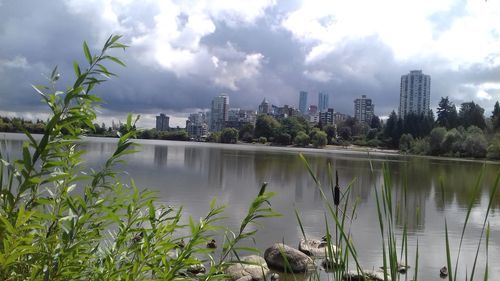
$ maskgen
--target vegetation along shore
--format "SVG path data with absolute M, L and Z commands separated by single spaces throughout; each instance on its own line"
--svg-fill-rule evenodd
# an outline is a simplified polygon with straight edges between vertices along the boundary
M 296 209 L 296 223 L 302 234 L 298 249 L 277 241 L 269 241 L 270 246 L 260 255 L 243 256 L 249 252 L 259 254 L 261 249 L 248 247 L 244 242 L 250 242 L 258 230 L 255 226 L 260 220 L 280 216 L 272 209 L 271 202 L 275 195 L 264 183 L 251 201 L 238 229 L 230 229 L 220 224 L 225 209 L 215 199 L 211 201 L 209 211 L 200 220 L 184 217 L 183 209 L 159 204 L 154 192 L 137 187 L 133 181 L 125 184 L 119 176 L 117 165 L 123 163 L 123 156 L 136 152 L 137 146 L 134 140 L 142 134 L 135 126 L 138 118 L 130 115 L 117 133 L 117 144 L 114 152 L 100 169 L 89 169 L 83 159 L 84 151 L 78 148 L 83 136 L 95 133 L 96 107 L 102 100 L 93 93 L 94 88 L 105 81 L 96 77 L 115 75 L 106 68 L 107 63 L 124 64 L 120 59 L 109 54 L 110 49 L 127 49 L 118 36 L 110 36 L 100 51 L 92 53 L 87 44 L 82 44 L 87 64 L 82 69 L 78 62 L 74 64 L 75 82 L 62 93 L 55 91 L 59 75 L 56 67 L 49 78 L 50 87 L 34 87 L 52 112 L 50 118 L 40 126 L 41 136 L 36 138 L 20 122 L 19 127 L 26 135 L 20 159 L 12 161 L 0 153 L 0 280 L 295 280 L 299 279 L 318 280 L 326 278 L 333 280 L 418 280 L 421 270 L 418 262 L 426 253 L 419 253 L 418 239 L 415 248 L 414 264 L 409 265 L 409 250 L 406 213 L 414 212 L 403 199 L 402 203 L 394 198 L 393 184 L 388 165 L 383 166 L 383 183 L 372 183 L 375 193 L 379 228 L 372 234 L 382 250 L 382 263 L 379 269 L 364 268 L 358 259 L 361 254 L 350 231 L 350 224 L 356 215 L 356 202 L 350 199 L 350 186 L 339 186 L 339 175 L 330 164 L 324 173 L 328 174 L 328 182 L 321 182 L 304 156 L 299 154 L 320 195 L 324 208 L 325 233 L 323 237 L 311 237 L 304 229 L 300 211 Z M 294 142 L 298 146 L 324 147 L 329 142 L 338 142 L 327 128 L 310 128 L 299 119 L 283 123 L 261 116 L 253 130 L 241 134 L 264 143 L 269 141 L 284 145 Z M 474 262 L 467 267 L 465 279 L 473 280 L 480 276 L 488 281 L 488 250 L 490 238 L 489 216 L 500 178 L 500 170 L 488 193 L 488 205 L 481 218 L 481 233 L 478 239 Z M 442 261 L 445 265 L 439 274 L 450 281 L 462 279 L 459 268 L 460 250 L 473 205 L 480 195 L 481 174 L 473 189 L 459 245 L 451 245 L 448 235 L 448 224 L 445 219 L 443 241 L 447 259 Z M 465 134 L 464 156 L 472 156 L 467 149 L 476 149 L 476 145 L 469 145 L 469 139 L 477 140 L 482 130 L 471 126 L 466 130 L 452 128 L 448 131 L 440 127 L 430 130 L 428 139 L 416 139 L 420 142 L 429 142 L 430 149 L 440 149 L 452 130 Z M 383 135 L 393 123 L 389 117 L 388 123 L 377 134 Z M 486 264 L 477 265 L 478 255 L 486 256 Z M 223 233 L 224 241 L 214 241 L 214 233 Z M 226 131 L 213 140 L 226 142 Z M 235 141 L 240 133 L 232 131 L 231 142 Z M 459 248 L 457 256 L 452 256 L 451 248 Z M 403 225 L 402 233 L 395 225 Z

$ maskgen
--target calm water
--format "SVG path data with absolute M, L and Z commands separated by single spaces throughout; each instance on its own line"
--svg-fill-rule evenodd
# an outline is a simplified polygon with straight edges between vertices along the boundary
M 124 168 L 139 186 L 154 189 L 165 204 L 183 206 L 187 214 L 197 218 L 203 216 L 208 210 L 209 201 L 215 196 L 220 203 L 227 205 L 225 225 L 235 230 L 246 213 L 249 203 L 257 194 L 262 183 L 268 181 L 268 189 L 279 193 L 271 202 L 274 209 L 284 216 L 263 221 L 256 236 L 256 246 L 262 250 L 274 243 L 282 241 L 296 247 L 302 235 L 294 214 L 294 207 L 299 211 L 307 234 L 313 237 L 322 237 L 325 233 L 325 210 L 319 192 L 298 156 L 299 150 L 260 146 L 230 145 L 161 141 L 138 141 L 142 144 L 141 152 L 128 157 L 128 163 Z M 488 200 L 488 195 L 500 167 L 499 163 L 492 163 L 407 157 L 383 154 L 317 150 L 302 150 L 313 168 L 320 176 L 321 182 L 327 182 L 327 163 L 330 162 L 339 173 L 341 187 L 345 188 L 352 180 L 351 200 L 358 200 L 357 213 L 352 223 L 351 230 L 362 266 L 368 269 L 377 268 L 382 265 L 381 240 L 377 216 L 374 189 L 381 186 L 383 162 L 389 166 L 394 188 L 394 198 L 400 202 L 404 201 L 402 187 L 407 182 L 407 200 L 410 210 L 408 214 L 409 242 L 409 264 L 414 265 L 415 247 L 417 239 L 419 244 L 419 280 L 439 280 L 439 269 L 446 264 L 444 226 L 444 217 L 448 220 L 452 251 L 455 258 L 461 231 L 472 190 L 479 175 L 483 170 L 481 196 L 474 204 L 462 251 L 462 270 L 471 270 Z M 491 238 L 489 250 L 490 280 L 500 280 L 500 192 L 498 192 L 489 219 L 491 227 Z M 114 151 L 114 139 L 89 138 L 85 144 L 89 166 L 98 167 Z M 4 134 L 0 139 L 6 139 L 5 148 L 14 158 L 22 143 L 19 135 Z M 479 255 L 478 278 L 484 271 L 485 255 L 483 250 Z M 440 183 L 442 178 L 446 198 L 443 203 Z M 401 233 L 403 226 L 401 222 L 398 227 Z M 370 172 L 373 165 L 374 173 Z M 413 277 L 413 272 L 407 278 Z

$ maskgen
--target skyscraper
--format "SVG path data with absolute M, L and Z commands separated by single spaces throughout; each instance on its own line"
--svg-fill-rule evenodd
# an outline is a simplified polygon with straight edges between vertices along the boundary
M 259 114 L 270 114 L 271 112 L 271 106 L 269 102 L 264 98 L 262 102 L 259 106 L 258 111 Z
M 306 114 L 307 112 L 308 107 L 307 105 L 308 93 L 305 91 L 300 91 L 299 106 L 299 110 L 302 114 Z
M 356 119 L 357 119 L 361 122 L 369 123 L 373 117 L 374 115 L 374 104 L 373 104 L 371 99 L 367 98 L 366 95 L 362 95 L 361 98 L 355 99 L 354 102 L 354 115 Z
M 401 76 L 400 95 L 399 116 L 403 118 L 410 112 L 418 114 L 426 114 L 429 112 L 430 94 L 431 77 L 428 75 L 423 74 L 421 70 L 413 70 L 408 74 Z
M 210 125 L 210 131 L 214 132 L 217 131 L 221 131 L 224 127 L 224 123 L 228 120 L 229 98 L 226 94 L 221 94 L 213 99 L 211 104 Z
M 323 112 L 327 111 L 329 104 L 329 95 L 326 93 L 319 92 L 318 95 L 318 108 L 319 112 Z
M 156 116 L 156 130 L 159 131 L 167 131 L 169 128 L 169 116 L 164 115 L 166 114 L 161 113 L 160 115 Z

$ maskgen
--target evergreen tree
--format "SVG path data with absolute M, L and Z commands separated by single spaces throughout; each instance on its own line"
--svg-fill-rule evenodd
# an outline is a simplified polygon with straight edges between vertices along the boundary
M 370 121 L 370 128 L 375 129 L 379 129 L 383 126 L 381 126 L 380 118 L 378 116 L 374 115 Z
M 456 108 L 454 104 L 446 97 L 444 98 L 442 97 L 437 109 L 437 117 L 438 115 L 436 122 L 438 126 L 441 126 L 447 128 L 447 129 L 454 128 L 459 125 L 458 124 L 458 116 Z
M 493 128 L 495 131 L 500 130 L 500 106 L 498 101 L 497 100 L 494 106 L 494 109 L 492 113 L 491 120 L 492 122 Z
M 484 109 L 480 106 L 472 101 L 471 102 L 462 103 L 459 113 L 460 124 L 467 128 L 470 126 L 476 126 L 481 129 L 485 129 L 486 125 L 484 117 Z

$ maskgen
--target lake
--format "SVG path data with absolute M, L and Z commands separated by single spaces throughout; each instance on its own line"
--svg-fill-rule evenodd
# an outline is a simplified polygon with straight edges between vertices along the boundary
M 388 167 L 392 178 L 394 199 L 401 203 L 405 200 L 402 186 L 406 186 L 406 201 L 411 211 L 407 213 L 409 254 L 409 265 L 414 266 L 415 248 L 418 239 L 419 251 L 419 280 L 439 280 L 439 269 L 446 264 L 444 225 L 445 216 L 448 223 L 454 265 L 463 223 L 476 181 L 482 171 L 481 195 L 474 203 L 461 254 L 461 274 L 471 270 L 491 190 L 500 167 L 500 163 L 404 156 L 393 154 L 355 152 L 341 149 L 335 150 L 300 149 L 250 145 L 228 145 L 203 143 L 139 140 L 140 152 L 127 157 L 124 177 L 132 177 L 138 186 L 157 190 L 161 203 L 184 207 L 186 216 L 191 215 L 196 219 L 208 212 L 210 199 L 216 197 L 218 202 L 227 205 L 223 224 L 236 231 L 247 211 L 248 205 L 257 194 L 263 182 L 268 182 L 268 190 L 278 193 L 271 201 L 272 207 L 284 216 L 261 221 L 255 240 L 256 246 L 263 251 L 273 243 L 282 241 L 296 248 L 302 235 L 293 210 L 298 209 L 307 236 L 319 238 L 325 235 L 325 208 L 319 191 L 299 157 L 299 152 L 303 153 L 322 183 L 328 183 L 328 162 L 339 172 L 339 184 L 343 190 L 352 182 L 350 202 L 357 200 L 357 211 L 350 227 L 361 265 L 367 269 L 376 269 L 382 265 L 381 239 L 375 197 L 375 188 L 380 188 L 383 180 L 382 169 L 384 162 Z M 489 250 L 489 280 L 500 280 L 500 192 L 496 193 L 489 219 L 491 230 Z M 98 168 L 114 150 L 116 139 L 98 138 L 87 138 L 82 146 L 88 151 L 86 158 L 90 167 Z M 11 158 L 16 158 L 21 150 L 23 136 L 14 134 L 0 134 L 0 139 L 5 140 L 2 149 L 10 154 Z M 485 257 L 484 240 L 476 274 L 479 281 L 484 271 Z M 403 222 L 397 221 L 398 233 L 402 232 Z M 409 281 L 413 276 L 412 271 L 406 275 Z M 216 241 L 222 241 L 222 235 L 218 235 Z

